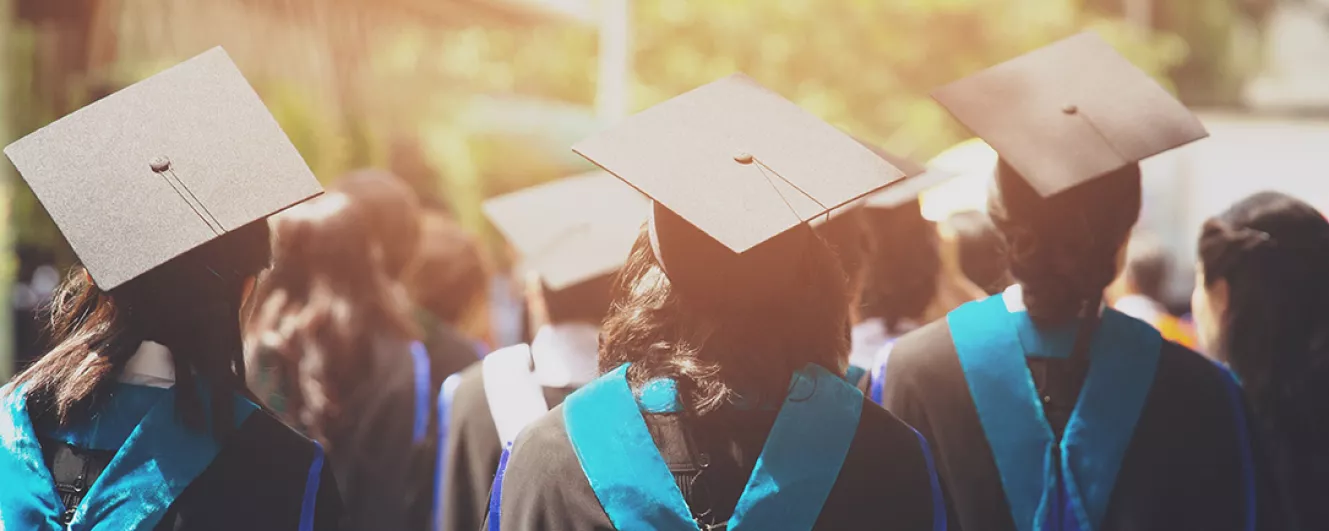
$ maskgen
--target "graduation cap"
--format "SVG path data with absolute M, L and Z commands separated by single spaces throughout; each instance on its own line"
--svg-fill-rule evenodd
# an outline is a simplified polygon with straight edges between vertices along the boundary
M 574 145 L 574 151 L 638 189 L 654 201 L 651 223 L 652 247 L 673 284 L 716 300 L 743 298 L 786 279 L 790 263 L 795 265 L 810 232 L 806 223 L 901 178 L 904 173 L 855 140 L 744 75 L 734 74 L 676 97 L 630 117 L 614 127 Z
M 99 286 L 108 291 L 203 244 L 321 193 L 321 188 L 308 167 L 233 62 L 221 48 L 213 49 L 87 106 L 15 142 L 4 149 Z
M 608 173 L 595 171 L 528 188 L 488 200 L 481 206 L 489 219 L 516 249 L 528 267 L 538 273 L 548 290 L 558 291 L 613 273 L 624 264 L 649 212 L 649 206 L 646 198 Z
M 859 141 L 904 173 L 906 177 L 892 183 L 883 189 L 867 196 L 863 201 L 862 207 L 876 209 L 889 209 L 898 207 L 912 201 L 916 201 L 923 192 L 944 182 L 957 175 L 950 172 L 928 168 L 910 159 L 896 155 L 869 143 Z
M 1085 32 L 992 67 L 935 90 L 931 95 L 960 121 L 988 144 L 1043 197 L 1049 197 L 1157 154 L 1208 136 L 1202 124 L 1184 105 L 1095 34 Z

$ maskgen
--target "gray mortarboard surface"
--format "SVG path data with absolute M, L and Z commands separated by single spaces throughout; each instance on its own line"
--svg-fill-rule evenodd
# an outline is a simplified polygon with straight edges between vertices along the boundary
M 931 95 L 961 122 L 990 145 L 1006 163 L 1022 175 L 1041 196 L 1050 196 L 1154 155 L 1208 136 L 1202 124 L 1183 104 L 1094 33 L 1081 33 L 939 88 Z
M 865 146 L 744 75 L 734 74 L 676 97 L 630 117 L 618 125 L 576 144 L 574 151 L 623 180 L 737 254 L 900 179 L 904 174 Z
M 233 62 L 221 48 L 213 49 L 87 106 L 11 144 L 4 150 L 60 229 L 99 287 L 110 290 L 227 232 L 267 217 L 323 191 L 309 168 Z
M 614 272 L 623 266 L 649 212 L 649 201 L 635 190 L 605 171 L 595 171 L 528 188 L 488 200 L 483 205 L 483 210 L 491 221 L 516 249 L 526 266 L 538 273 L 548 288 L 557 291 Z
M 923 192 L 956 176 L 956 174 L 935 169 L 931 170 L 909 158 L 898 156 L 874 145 L 864 142 L 864 145 L 905 173 L 905 178 L 892 183 L 882 190 L 873 193 L 862 200 L 862 206 L 867 208 L 890 209 L 918 199 Z

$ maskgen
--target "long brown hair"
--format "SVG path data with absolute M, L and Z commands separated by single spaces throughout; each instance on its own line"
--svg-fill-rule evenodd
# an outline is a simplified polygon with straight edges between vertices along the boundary
M 337 425 L 344 398 L 356 390 L 370 367 L 373 343 L 386 337 L 411 338 L 416 332 L 410 317 L 410 303 L 403 289 L 385 273 L 382 254 L 376 250 L 362 212 L 344 194 L 333 192 L 274 217 L 273 269 L 260 281 L 255 297 L 254 312 L 245 336 L 251 369 L 250 382 L 260 393 L 280 399 L 283 416 L 326 445 L 328 431 Z
M 773 291 L 762 305 L 718 306 L 691 300 L 673 286 L 652 251 L 649 232 L 643 228 L 621 273 L 616 301 L 602 329 L 600 368 L 604 372 L 629 362 L 628 378 L 635 387 L 657 378 L 676 378 L 684 410 L 701 416 L 741 397 L 748 403 L 772 403 L 783 399 L 793 372 L 812 362 L 836 373 L 843 373 L 849 347 L 848 298 L 845 275 L 834 253 L 820 237 L 814 236 L 802 256 L 794 257 L 796 274 L 787 285 L 769 287 Z
M 995 225 L 1007 243 L 1011 274 L 1021 285 L 1029 316 L 1040 324 L 1057 325 L 1069 322 L 1100 301 L 1104 291 L 1117 275 L 1118 256 L 1140 214 L 1142 197 L 1140 167 L 1133 164 L 1050 197 L 1040 196 L 1028 182 L 1004 161 L 999 161 L 996 177 L 997 193 L 990 198 L 989 211 Z
M 190 251 L 109 292 L 98 288 L 82 266 L 72 268 L 48 307 L 52 350 L 14 379 L 15 388 L 23 388 L 34 422 L 65 426 L 85 418 L 108 393 L 127 362 L 143 341 L 153 341 L 170 348 L 175 366 L 177 407 L 187 427 L 206 430 L 204 399 L 209 400 L 214 437 L 230 432 L 234 394 L 254 398 L 245 385 L 240 324 L 244 282 L 269 265 L 268 225 L 261 220 L 242 227 Z

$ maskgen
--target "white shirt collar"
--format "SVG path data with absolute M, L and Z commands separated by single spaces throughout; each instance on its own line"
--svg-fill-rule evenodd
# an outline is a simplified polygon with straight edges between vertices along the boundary
M 598 351 L 599 327 L 586 323 L 563 323 L 541 326 L 531 343 L 532 356 L 537 378 L 542 386 L 559 388 L 584 385 L 598 376 Z
M 850 365 L 862 368 L 871 368 L 877 353 L 890 339 L 890 335 L 883 318 L 870 318 L 854 325 L 851 330 L 851 338 Z
M 1013 284 L 1002 292 L 1002 297 L 1008 312 L 1013 313 L 1027 311 L 1027 308 L 1023 299 L 1023 292 L 1021 284 Z M 1098 309 L 1100 316 L 1106 304 L 1101 301 Z
M 1156 322 L 1160 315 L 1166 313 L 1165 307 L 1160 303 L 1146 296 L 1137 294 L 1121 296 L 1113 305 L 1115 309 L 1129 316 L 1151 323 Z
M 175 371 L 171 353 L 167 347 L 151 341 L 144 341 L 136 352 L 127 362 L 119 378 L 119 382 L 137 385 L 162 388 L 174 387 L 175 382 Z

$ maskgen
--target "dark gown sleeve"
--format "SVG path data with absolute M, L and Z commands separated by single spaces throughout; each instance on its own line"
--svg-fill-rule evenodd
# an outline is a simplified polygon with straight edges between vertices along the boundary
M 456 390 L 449 415 L 450 420 L 446 443 L 446 463 L 444 473 L 444 531 L 473 531 L 480 528 L 488 508 L 488 495 L 501 455 L 501 446 L 488 405 L 483 383 L 481 364 L 476 363 L 461 373 L 461 381 Z
M 567 434 L 563 421 L 563 410 L 559 405 L 526 428 L 516 440 L 508 465 L 501 489 L 501 531 L 566 531 L 613 530 L 612 526 L 584 475 Z
M 1015 527 L 1006 504 L 995 463 L 980 424 L 952 344 L 948 326 L 943 318 L 900 338 L 893 348 L 887 373 L 883 401 L 886 409 L 919 431 L 930 444 L 946 507 L 948 530 L 969 530 L 1015 531 Z M 962 516 L 956 504 L 973 509 Z

